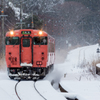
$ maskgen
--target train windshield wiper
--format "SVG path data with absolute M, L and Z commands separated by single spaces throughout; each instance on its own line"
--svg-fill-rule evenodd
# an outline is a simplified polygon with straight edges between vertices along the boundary
M 13 48 L 17 43 L 19 41 L 16 41 L 14 45 L 13 43 Z

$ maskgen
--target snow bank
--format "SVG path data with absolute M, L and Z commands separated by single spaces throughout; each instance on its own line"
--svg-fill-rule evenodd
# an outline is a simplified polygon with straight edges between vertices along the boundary
M 63 88 L 64 86 L 65 91 L 66 90 L 70 93 L 77 93 L 77 98 L 80 100 L 100 100 L 100 82 L 98 81 L 83 81 L 85 82 L 81 81 L 70 81 L 70 82 L 66 80 L 65 81 L 61 81 L 60 83 Z
M 36 82 L 36 86 L 37 90 L 41 93 L 39 94 L 43 94 L 41 95 L 43 96 L 48 100 L 67 100 L 64 98 L 65 97 L 60 94 L 55 90 L 54 90 L 49 81 L 38 81 Z
M 87 46 L 83 47 L 75 49 L 75 50 L 70 51 L 65 61 L 66 62 L 64 63 L 69 62 L 75 66 L 78 67 L 76 66 L 82 65 L 80 64 L 84 62 L 85 64 L 86 62 L 90 63 L 95 60 L 97 60 L 98 56 L 97 51 L 96 53 L 98 46 L 98 44 L 95 45 L 89 46 Z
M 96 75 L 96 73 L 93 73 L 93 70 L 91 67 L 94 68 L 96 67 L 92 66 L 92 62 L 97 60 L 98 58 L 99 60 L 99 56 L 96 51 L 97 51 L 98 45 L 98 44 L 96 45 L 88 46 L 80 48 L 78 48 L 74 50 L 70 51 L 66 59 L 65 63 L 62 64 L 62 67 L 64 75 L 63 76 L 60 82 L 60 85 L 67 91 L 69 92 L 67 93 L 73 93 L 77 94 L 77 98 L 80 100 L 100 100 L 100 76 Z M 96 68 L 94 71 L 95 72 L 96 72 Z M 81 65 L 83 64 L 84 66 Z M 91 69 L 91 71 L 89 70 Z

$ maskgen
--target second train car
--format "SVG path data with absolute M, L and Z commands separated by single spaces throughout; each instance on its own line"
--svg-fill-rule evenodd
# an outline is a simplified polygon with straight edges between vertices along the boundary
M 45 32 L 44 31 L 29 29 L 19 29 L 21 30 L 16 30 L 7 32 L 6 35 L 5 41 L 6 47 L 5 46 L 6 50 L 5 48 L 6 61 L 8 72 L 9 77 L 12 79 L 37 79 L 45 77 L 48 72 L 53 69 L 54 62 L 55 56 L 55 39 Z

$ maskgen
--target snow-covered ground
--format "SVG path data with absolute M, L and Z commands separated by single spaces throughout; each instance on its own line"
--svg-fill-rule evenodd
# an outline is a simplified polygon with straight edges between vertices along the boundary
M 64 63 L 60 64 L 55 64 L 54 69 L 54 71 L 49 74 L 41 81 L 43 82 L 42 84 L 39 80 L 36 84 L 36 86 L 40 93 L 44 98 L 45 96 L 47 100 L 55 100 L 55 98 L 58 100 L 66 100 L 63 95 L 67 96 L 72 97 L 74 96 L 80 100 L 99 100 L 100 98 L 100 76 L 95 74 L 95 65 L 96 61 L 100 59 L 99 54 L 96 53 L 97 47 L 98 49 L 98 44 L 90 46 L 88 46 L 75 49 L 69 52 Z M 17 82 L 17 81 L 10 80 L 8 76 L 7 77 L 7 72 L 1 71 L 0 74 L 0 100 L 2 97 L 2 100 L 6 100 L 6 96 L 7 98 L 7 100 L 18 100 L 14 91 L 14 87 Z M 30 81 L 21 81 L 23 82 L 19 83 L 17 90 L 19 94 L 19 95 L 22 99 L 23 100 L 27 100 L 26 98 L 34 97 L 39 99 L 42 100 L 34 90 L 34 82 Z M 58 86 L 58 82 L 67 92 L 68 90 L 68 94 L 71 93 L 70 95 L 60 93 Z M 50 84 L 51 80 L 53 85 L 53 86 L 57 91 L 54 90 Z M 32 94 L 33 92 L 34 96 Z M 28 94 L 30 95 L 27 95 Z M 48 98 L 50 99 L 47 99 Z M 61 98 L 63 99 L 60 99 Z
M 17 93 L 21 100 L 29 100 L 27 99 L 32 100 L 66 100 L 64 96 L 60 94 L 54 89 L 49 81 L 44 79 L 45 80 L 40 80 L 35 82 L 33 81 L 23 81 L 19 82 L 16 89 L 17 91 Z M 18 81 L 9 79 L 8 74 L 7 76 L 7 71 L 2 70 L 0 73 L 0 100 L 19 100 L 15 92 L 15 87 Z M 6 65 L 4 64 L 2 64 L 2 67 Z
M 62 66 L 61 71 L 62 73 L 63 71 L 63 76 L 60 81 L 60 84 L 67 92 L 72 93 L 76 93 L 78 95 L 79 99 L 80 100 L 100 100 L 100 76 L 98 75 L 96 75 L 96 71 L 95 64 L 97 60 L 100 60 L 99 56 L 100 55 L 96 53 L 98 46 L 99 45 L 91 45 L 93 46 L 88 46 L 80 48 L 78 48 L 74 50 L 70 51 L 66 59 L 65 63 L 64 63 L 59 66 Z
M 49 81 L 45 81 L 41 80 L 43 81 L 36 81 L 38 82 L 30 81 L 23 81 L 19 82 L 16 88 L 18 96 L 20 97 L 20 100 L 66 100 L 64 96 L 60 94 L 54 89 L 53 88 L 50 83 Z M 0 83 L 0 100 L 19 100 L 17 96 L 15 91 L 15 87 L 17 83 L 17 81 L 11 80 L 1 80 Z

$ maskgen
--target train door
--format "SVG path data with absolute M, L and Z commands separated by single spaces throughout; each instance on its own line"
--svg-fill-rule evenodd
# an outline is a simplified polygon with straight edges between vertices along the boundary
M 20 52 L 21 52 L 21 64 L 22 64 L 22 66 L 25 66 L 26 63 L 26 66 L 30 65 L 31 64 L 32 65 L 32 38 L 29 38 L 29 37 L 23 37 L 23 38 L 21 38 L 21 49 Z M 23 65 L 24 64 L 24 65 Z

